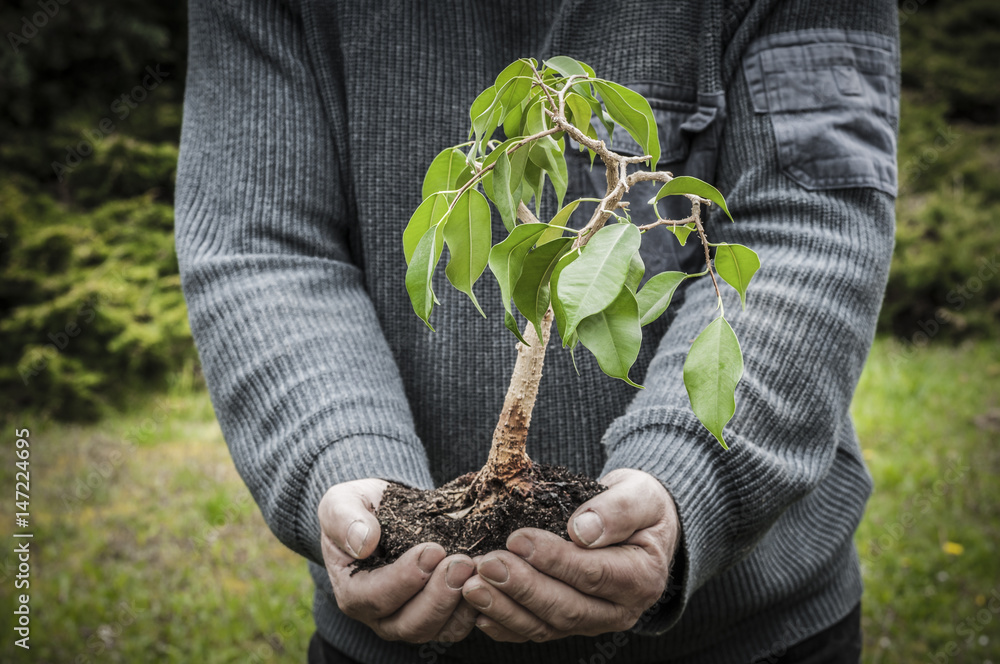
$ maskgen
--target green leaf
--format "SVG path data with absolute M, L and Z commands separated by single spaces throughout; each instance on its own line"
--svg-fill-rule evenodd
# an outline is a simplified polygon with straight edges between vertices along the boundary
M 513 286 L 517 281 L 521 274 L 524 259 L 539 237 L 547 229 L 546 225 L 533 223 L 516 226 L 507 238 L 493 247 L 489 255 L 488 264 L 498 283 L 505 308 L 510 313 Z
M 761 265 L 759 257 L 754 251 L 742 245 L 722 243 L 716 249 L 714 260 L 716 270 L 720 277 L 736 290 L 740 295 L 742 307 L 746 308 L 746 292 L 752 278 Z
M 564 233 L 564 228 L 558 226 L 546 225 L 548 226 L 546 230 L 538 240 L 538 244 L 544 244 L 553 240 L 563 237 Z
M 521 103 L 531 91 L 534 68 L 537 63 L 532 60 L 520 59 L 506 67 L 497 77 L 494 87 L 498 92 L 496 101 L 502 109 L 500 120 L 501 123 L 514 108 L 519 108 Z
M 466 155 L 457 148 L 452 147 L 444 150 L 437 155 L 429 166 L 424 178 L 422 188 L 422 198 L 425 199 L 432 194 L 442 191 L 454 190 L 460 187 L 459 180 L 464 176 L 466 182 L 473 173 L 466 162 Z M 450 194 L 448 199 L 454 198 L 454 194 Z
M 445 218 L 449 205 L 447 195 L 440 193 L 426 197 L 412 215 L 403 233 L 403 244 L 405 260 L 408 265 L 417 245 L 429 228 L 439 223 Z
M 485 197 L 474 189 L 469 189 L 456 200 L 454 207 L 444 226 L 444 239 L 449 249 L 451 256 L 446 268 L 446 275 L 455 288 L 467 294 L 481 314 L 485 316 L 474 294 L 472 287 L 487 266 L 491 245 L 491 217 L 489 205 Z
M 609 137 L 608 143 L 608 147 L 612 148 L 612 141 L 615 124 L 613 119 L 603 107 L 598 99 L 592 96 L 588 97 L 584 95 L 590 105 L 594 115 L 596 115 L 604 127 Z
M 642 339 L 642 335 L 635 296 L 628 288 L 623 288 L 615 299 L 602 311 L 583 319 L 578 326 L 579 341 L 594 354 L 600 367 L 607 375 L 624 380 L 628 384 L 638 388 L 642 387 L 631 380 L 627 374 L 638 356 Z
M 608 81 L 595 81 L 594 85 L 600 94 L 612 118 L 625 129 L 639 144 L 645 153 L 651 156 L 650 168 L 655 169 L 661 153 L 656 123 L 649 103 L 643 96 L 628 88 Z
M 656 195 L 648 202 L 655 205 L 656 202 L 669 195 L 679 195 L 692 194 L 710 200 L 721 208 L 732 221 L 733 219 L 728 209 L 724 198 L 720 192 L 711 185 L 699 179 L 688 176 L 680 176 L 664 184 Z
M 545 101 L 539 97 L 525 110 L 523 131 L 526 136 L 542 132 L 552 127 L 551 122 L 548 117 L 544 112 Z M 547 137 L 551 141 L 551 137 Z M 538 140 L 545 140 L 544 138 Z
M 531 92 L 519 108 L 512 109 L 511 114 L 504 123 L 504 130 L 506 135 L 510 137 L 519 137 L 527 134 L 525 127 L 528 111 L 536 102 L 540 100 L 543 95 L 541 88 L 533 88 Z
M 556 56 L 547 60 L 543 61 L 544 65 L 554 70 L 566 78 L 576 75 L 581 76 L 587 76 L 588 72 L 584 69 L 585 65 L 578 61 L 567 56 Z M 593 76 L 593 70 L 591 70 L 589 75 Z
M 504 134 L 510 139 L 520 137 L 523 124 L 524 112 L 526 107 L 529 103 L 528 98 L 519 104 L 510 109 L 502 123 Z
M 569 347 L 572 354 L 572 349 L 576 344 L 578 340 L 578 335 L 576 331 L 568 335 L 564 334 L 566 327 L 566 313 L 558 297 L 553 296 L 551 299 L 551 305 L 554 313 L 554 317 L 561 339 L 563 339 L 563 347 Z M 580 249 L 568 252 L 562 256 L 556 265 L 550 278 L 550 286 L 552 294 L 558 292 L 558 281 L 563 270 L 581 255 Z
M 561 331 L 564 338 L 571 336 L 582 319 L 601 311 L 615 299 L 623 287 L 633 255 L 638 249 L 641 241 L 639 230 L 630 223 L 608 225 L 597 232 L 582 249 L 580 257 L 561 271 L 555 295 L 565 312 L 565 329 Z
M 639 288 L 640 283 L 645 272 L 645 265 L 638 250 L 631 258 L 629 267 L 624 286 L 634 294 L 635 294 Z
M 529 160 L 545 170 L 551 181 L 557 197 L 557 203 L 561 208 L 568 185 L 568 171 L 564 155 L 558 143 L 549 136 L 534 142 L 531 146 L 529 152 Z
M 557 56 L 543 62 L 546 67 L 555 71 L 565 78 L 577 75 L 587 76 L 592 79 L 597 77 L 595 72 L 589 65 L 565 56 Z M 572 88 L 586 98 L 592 98 L 591 85 L 588 81 L 582 81 L 573 83 Z
M 696 228 L 693 223 L 676 226 L 669 226 L 668 229 L 677 239 L 680 245 L 681 246 L 685 246 L 689 235 L 696 230 Z
M 497 103 L 497 92 L 495 86 L 490 86 L 477 97 L 470 108 L 470 117 L 472 121 L 472 128 L 470 132 L 470 136 L 474 135 L 475 144 L 468 157 L 473 158 L 477 149 L 481 144 L 483 140 L 488 139 L 499 124 L 499 117 L 502 111 L 501 107 Z
M 520 138 L 508 138 L 489 152 L 484 158 L 482 164 L 482 168 L 485 169 L 496 161 L 501 154 L 505 154 L 509 148 L 520 140 Z
M 721 316 L 708 325 L 699 335 L 691 346 L 683 368 L 683 378 L 695 415 L 716 438 L 724 448 L 728 449 L 723 436 L 723 429 L 735 413 L 735 388 L 743 374 L 744 366 L 740 345 L 729 323 Z
M 511 166 L 510 161 L 506 153 L 501 153 L 492 172 L 493 176 L 493 199 L 503 222 L 509 233 L 514 229 L 515 223 L 517 206 L 513 200 L 510 187 L 511 181 Z
M 540 339 L 542 336 L 540 326 L 541 320 L 549 306 L 550 296 L 550 277 L 559 259 L 571 248 L 573 238 L 562 238 L 537 247 L 524 259 L 521 273 L 513 289 L 513 300 L 518 309 L 535 327 Z
M 568 120 L 590 138 L 596 140 L 598 139 L 597 133 L 591 122 L 593 110 L 588 100 L 576 93 L 572 93 L 567 96 L 566 100 L 569 111 L 569 116 Z M 580 143 L 579 148 L 581 151 L 585 150 L 589 153 L 591 165 L 592 166 L 597 153 Z M 597 108 L 601 108 L 598 101 Z
M 474 127 L 477 119 L 487 113 L 491 108 L 496 98 L 496 87 L 491 85 L 480 93 L 473 102 L 470 108 L 470 120 Z
M 526 145 L 519 148 L 511 154 L 509 156 L 511 168 L 511 176 L 510 180 L 512 185 L 511 189 L 516 189 L 517 185 L 521 183 L 525 176 L 525 170 L 529 155 L 529 146 Z
M 638 293 L 636 298 L 638 303 L 641 327 L 650 324 L 665 312 L 669 305 L 676 288 L 688 276 L 682 272 L 671 271 L 657 274 L 650 278 Z
M 520 343 L 524 344 L 526 346 L 530 346 L 523 337 L 516 320 L 510 311 L 505 311 L 504 322 L 505 327 L 513 333 Z
M 484 159 L 481 168 L 486 169 L 495 163 L 501 155 L 506 155 L 510 164 L 510 189 L 515 191 L 522 180 L 524 175 L 524 167 L 528 159 L 528 146 L 521 146 L 515 151 L 509 152 L 512 147 L 522 139 L 518 137 L 506 140 L 490 152 Z M 493 188 L 493 171 L 489 170 L 482 179 L 483 188 L 489 198 L 495 202 Z M 517 200 L 515 198 L 515 210 Z
M 523 193 L 525 188 L 525 184 L 522 179 L 512 193 L 512 197 L 515 207 L 515 212 L 522 199 Z
M 586 134 L 591 127 L 592 108 L 585 98 L 576 93 L 572 93 L 566 96 L 566 106 L 568 110 L 568 121 Z
M 560 209 L 549 222 L 550 225 L 568 227 L 570 218 L 581 202 L 585 202 L 581 199 L 577 199 L 572 201 Z
M 432 288 L 433 275 L 440 259 L 443 247 L 441 226 L 435 226 L 428 229 L 421 238 L 414 249 L 405 277 L 405 285 L 415 312 L 433 332 L 433 328 L 429 322 L 429 318 L 436 300 Z
M 535 212 L 536 216 L 541 217 L 542 213 L 541 203 L 544 186 L 545 172 L 529 159 L 525 165 L 523 182 L 527 185 L 522 197 L 522 201 L 526 204 L 531 200 L 532 193 L 535 198 Z M 528 150 L 526 146 L 523 150 Z
M 563 227 L 568 227 L 568 221 L 572 214 L 582 201 L 578 199 L 569 203 L 561 209 L 548 223 L 549 227 L 537 242 L 543 244 L 552 240 L 563 236 L 564 232 Z

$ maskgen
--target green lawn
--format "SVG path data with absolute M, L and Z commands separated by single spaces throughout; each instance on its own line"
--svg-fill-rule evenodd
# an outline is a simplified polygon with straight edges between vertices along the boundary
M 880 341 L 871 356 L 853 405 L 853 414 L 876 488 L 855 541 L 863 561 L 866 584 L 864 619 L 866 662 L 1000 663 L 1000 480 L 1000 446 L 1000 345 L 987 342 L 955 349 L 933 347 L 907 352 L 899 345 Z
M 44 425 L 27 417 L 4 428 L 0 476 L 4 487 L 13 485 L 12 427 L 31 427 L 32 605 L 32 650 L 29 657 L 12 646 L 11 612 L 6 608 L 14 571 L 9 546 L 0 560 L 4 604 L 0 661 L 7 662 L 302 662 L 311 631 L 311 585 L 302 562 L 286 550 L 270 534 L 233 468 L 206 396 L 182 391 L 141 401 L 125 416 L 90 426 Z M 932 347 L 905 354 L 895 343 L 878 341 L 854 404 L 856 423 L 877 488 L 857 537 L 867 585 L 864 615 L 866 662 L 1000 663 L 1000 564 L 997 560 L 1000 521 L 1000 449 L 993 443 L 1000 431 L 1000 349 L 986 342 L 959 348 Z M 11 524 L 5 520 L 1 535 L 10 543 Z

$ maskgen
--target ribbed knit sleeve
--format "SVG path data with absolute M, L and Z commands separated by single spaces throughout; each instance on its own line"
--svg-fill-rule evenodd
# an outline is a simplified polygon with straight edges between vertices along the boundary
M 645 375 L 645 386 L 627 412 L 612 423 L 603 440 L 609 456 L 603 472 L 623 467 L 641 469 L 661 479 L 676 502 L 683 530 L 674 581 L 679 586 L 653 618 L 636 631 L 659 635 L 677 622 L 694 592 L 742 560 L 787 509 L 815 489 L 829 475 L 840 443 L 853 440 L 848 409 L 872 340 L 892 252 L 894 227 L 893 196 L 870 186 L 809 187 L 793 182 L 783 170 L 771 115 L 755 108 L 746 76 L 740 70 L 727 91 L 728 117 L 722 140 L 717 185 L 726 195 L 735 224 L 714 210 L 706 229 L 712 241 L 744 244 L 758 252 L 762 265 L 750 286 L 746 311 L 741 311 L 738 295 L 724 285 L 725 311 L 742 345 L 746 370 L 737 390 L 737 412 L 725 431 L 730 450 L 724 450 L 695 418 L 680 376 L 691 343 L 715 315 L 716 296 L 710 279 L 697 279 L 686 290 L 684 300 Z M 887 108 L 895 103 L 896 76 L 882 100 Z M 890 134 L 895 131 L 895 117 L 882 116 Z M 833 518 L 854 519 L 854 513 L 846 509 Z M 791 96 L 797 91 L 784 87 L 777 92 Z M 824 532 L 841 529 L 824 522 Z M 896 62 L 891 52 L 885 62 Z M 745 579 L 748 588 L 757 580 Z
M 278 0 L 192 1 L 190 5 L 190 55 L 178 180 L 176 242 L 192 329 L 217 415 L 237 467 L 276 536 L 291 549 L 321 564 L 316 508 L 324 492 L 335 483 L 366 477 L 379 477 L 426 489 L 432 486 L 424 449 L 413 429 L 412 418 L 396 366 L 350 251 L 351 213 L 337 154 L 348 142 L 328 124 L 309 62 L 300 17 Z

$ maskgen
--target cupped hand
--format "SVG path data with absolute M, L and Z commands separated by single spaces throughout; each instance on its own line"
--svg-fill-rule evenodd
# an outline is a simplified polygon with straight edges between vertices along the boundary
M 454 642 L 465 638 L 473 627 L 477 613 L 462 597 L 462 585 L 475 572 L 472 559 L 464 555 L 446 556 L 443 548 L 435 543 L 424 543 L 411 548 L 392 564 L 372 571 L 364 571 L 351 576 L 351 562 L 366 558 L 376 550 L 380 536 L 380 526 L 374 515 L 387 484 L 384 480 L 363 479 L 333 485 L 324 495 L 318 509 L 321 528 L 322 552 L 338 606 L 343 613 L 368 625 L 383 639 L 421 643 L 432 641 Z
M 646 472 L 620 468 L 601 480 L 609 489 L 583 504 L 570 519 L 568 529 L 572 543 L 544 530 L 528 528 L 517 530 L 507 540 L 507 551 L 496 551 L 476 558 L 477 573 L 466 581 L 463 590 L 464 598 L 481 613 L 474 624 L 497 641 L 547 641 L 573 635 L 595 635 L 629 629 L 661 596 L 667 585 L 670 567 L 681 534 L 675 503 L 661 483 Z

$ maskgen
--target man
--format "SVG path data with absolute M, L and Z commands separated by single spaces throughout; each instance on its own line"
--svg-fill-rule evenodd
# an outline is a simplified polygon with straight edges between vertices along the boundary
M 858 661 L 861 578 L 852 538 L 871 487 L 847 410 L 874 332 L 892 248 L 898 82 L 897 26 L 892 3 L 760 2 L 603 3 L 546 1 L 359 4 L 314 0 L 192 1 L 191 56 L 178 180 L 177 247 L 193 330 L 218 416 L 236 464 L 277 537 L 308 559 L 317 588 L 311 661 L 572 662 Z M 641 393 L 602 374 L 588 356 L 578 378 L 566 353 L 549 352 L 529 439 L 531 457 L 604 479 L 612 488 L 580 508 L 570 521 L 571 543 L 530 528 L 514 534 L 504 550 L 473 560 L 424 543 L 380 571 L 349 576 L 348 564 L 373 552 L 380 536 L 372 511 L 388 479 L 425 489 L 482 466 L 515 353 L 492 282 L 478 286 L 489 320 L 481 320 L 464 297 L 441 286 L 434 335 L 412 313 L 403 284 L 402 229 L 419 199 L 423 170 L 438 150 L 464 140 L 469 103 L 503 67 L 519 57 L 573 56 L 651 99 L 664 145 L 660 168 L 707 179 L 726 194 L 736 224 L 709 217 L 710 238 L 754 247 L 762 261 L 747 310 L 731 317 L 747 362 L 726 452 L 702 429 L 690 409 L 679 371 L 690 342 L 711 316 L 715 295 L 706 279 L 690 283 L 661 323 L 648 328 L 633 375 L 647 386 Z M 688 265 L 692 257 L 660 235 L 661 253 L 645 257 L 650 273 Z M 597 186 L 583 156 L 568 152 L 572 197 L 592 195 Z

